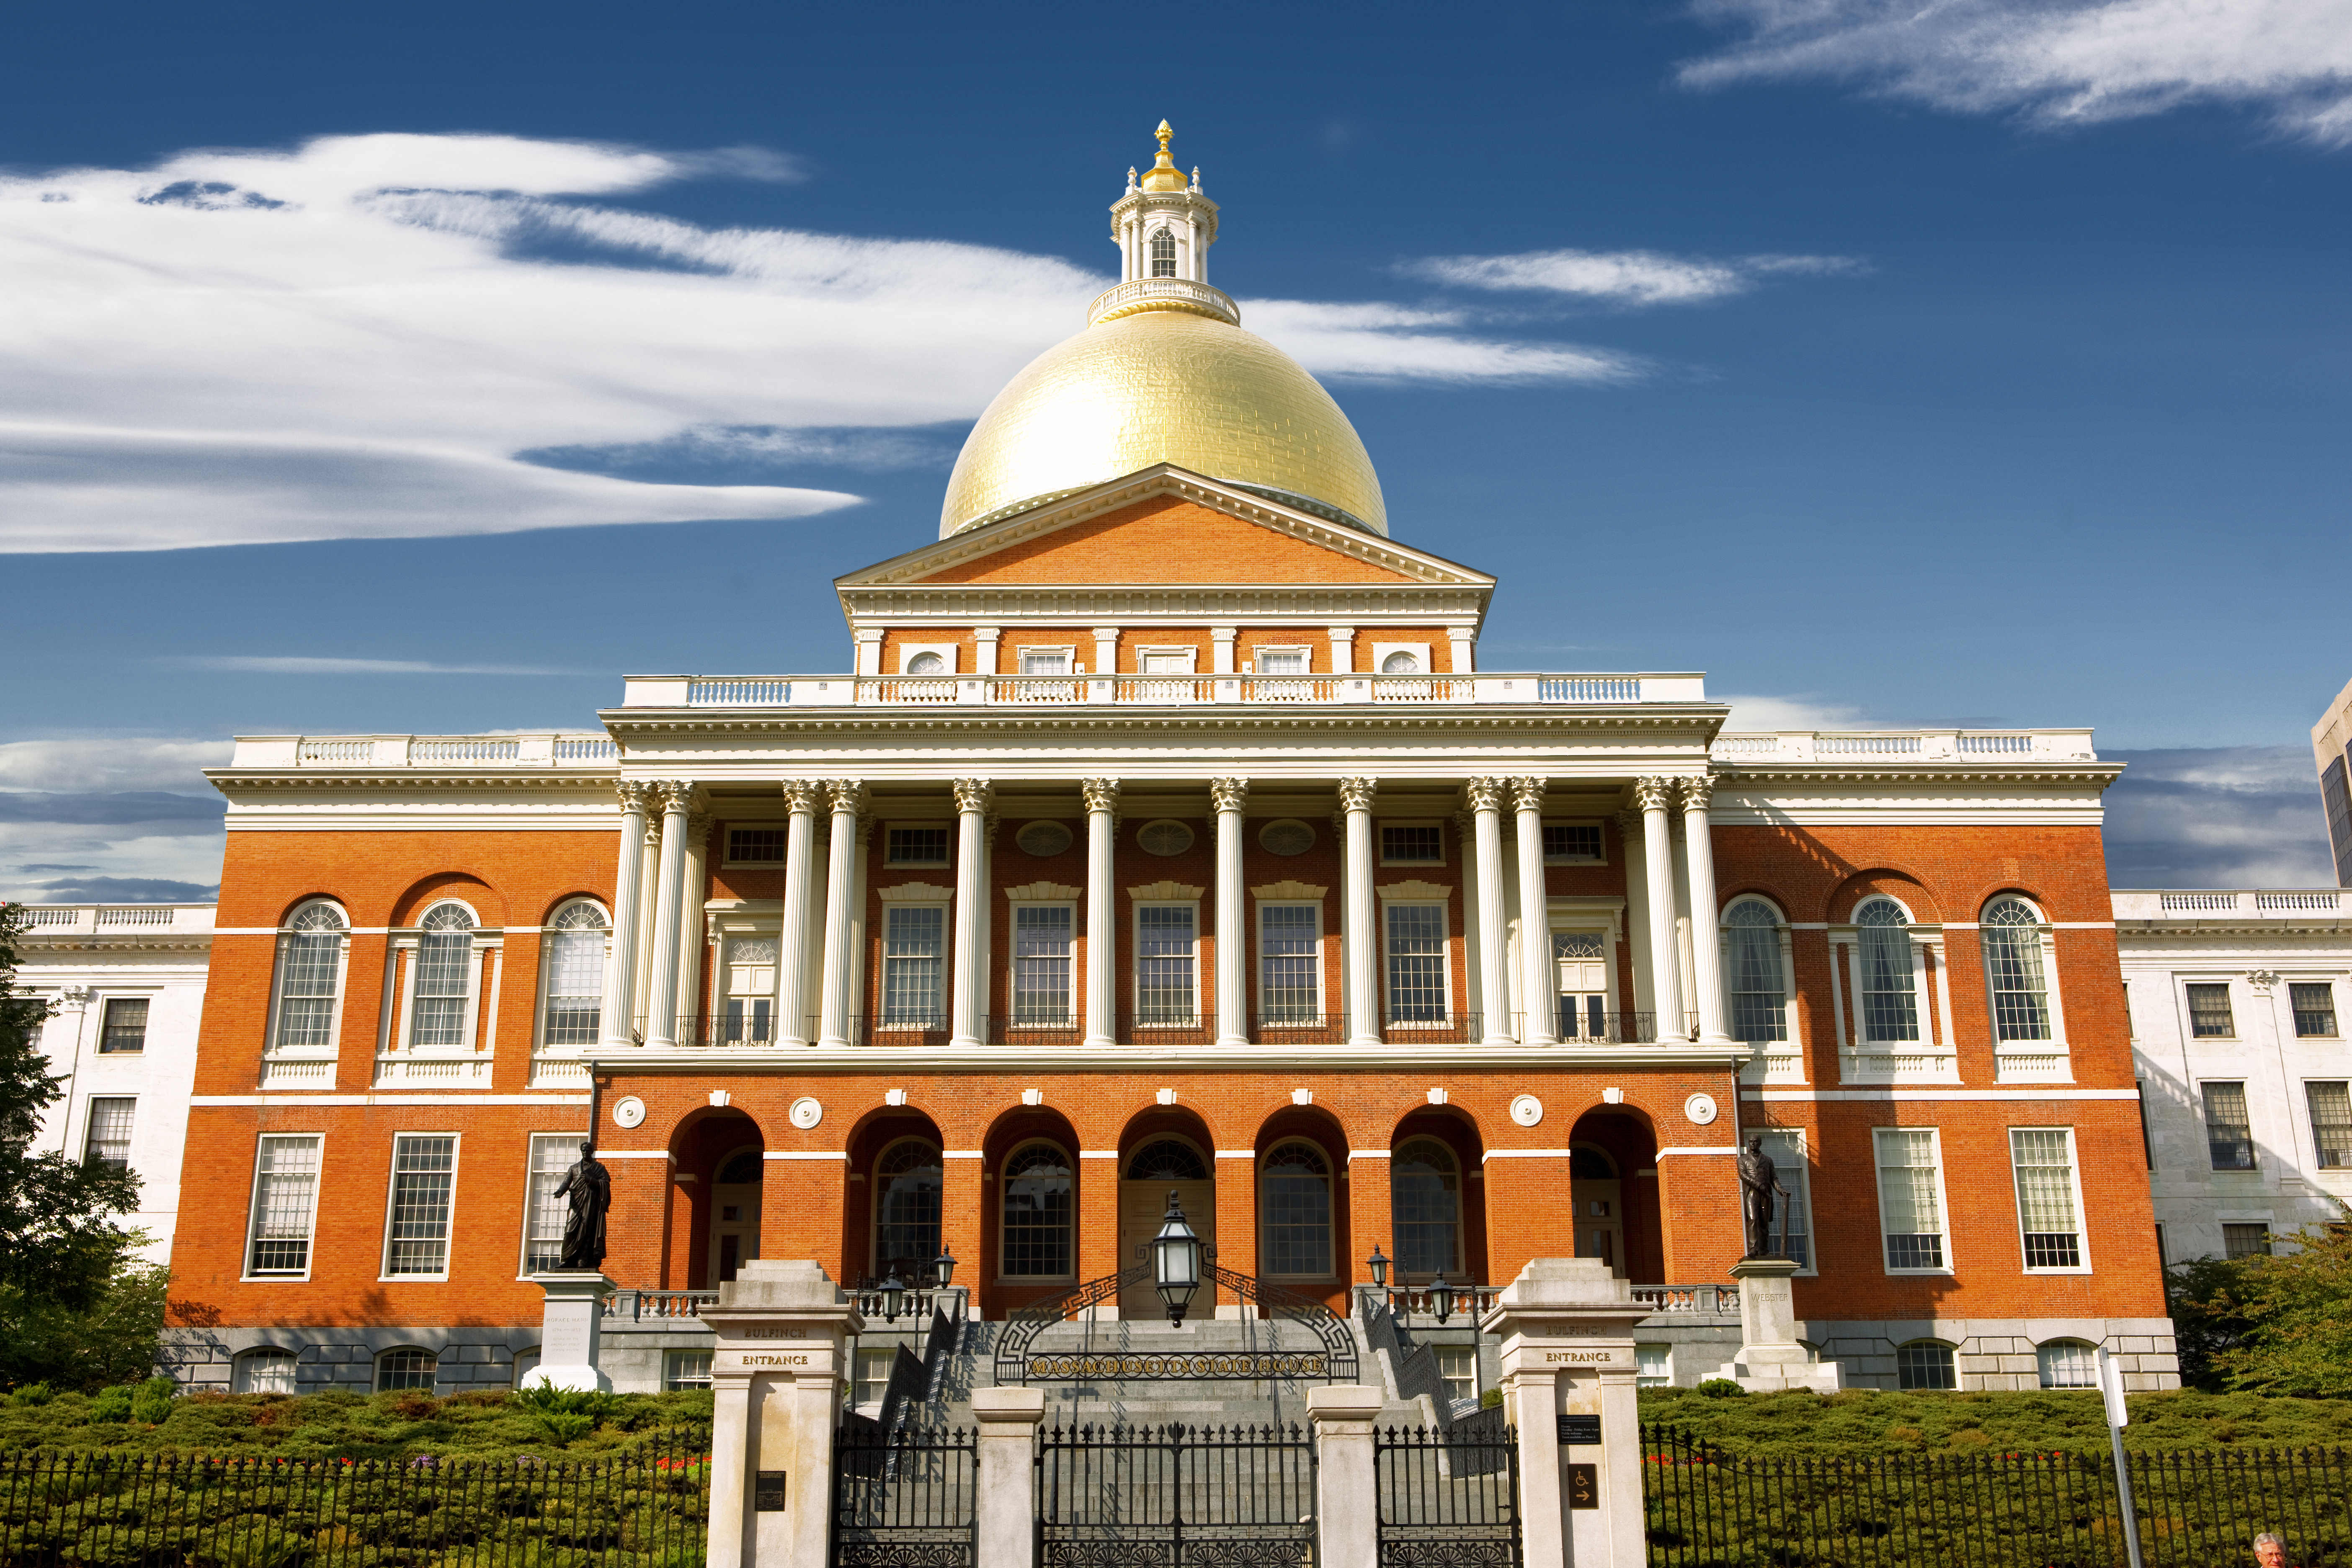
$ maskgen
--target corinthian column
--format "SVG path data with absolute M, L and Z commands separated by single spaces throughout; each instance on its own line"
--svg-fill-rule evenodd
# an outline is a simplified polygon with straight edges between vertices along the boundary
M 662 808 L 662 839 L 650 964 L 647 1045 L 664 1047 L 677 1045 L 681 908 L 688 833 L 686 826 L 695 802 L 696 787 L 691 781 L 666 781 L 655 785 Z
M 632 1027 L 637 954 L 637 935 L 641 919 L 642 877 L 649 786 L 638 781 L 622 781 L 616 785 L 622 816 L 612 921 L 611 948 L 604 973 L 601 1010 L 600 1044 L 606 1048 L 626 1046 L 635 1038 Z
M 1109 1045 L 1115 1042 L 1116 894 L 1114 885 L 1114 855 L 1119 782 L 1114 778 L 1083 780 L 1082 788 L 1087 817 L 1087 946 L 1085 1045 Z
M 1484 1019 L 1482 1039 L 1488 1044 L 1509 1043 L 1513 1037 L 1506 944 L 1499 814 L 1505 789 L 1505 780 L 1489 776 L 1470 778 L 1464 792 L 1473 817 L 1477 900 L 1475 910 L 1479 940 L 1479 964 Z
M 1377 780 L 1357 776 L 1339 781 L 1339 798 L 1344 817 L 1345 847 L 1342 941 L 1345 964 L 1349 1044 L 1377 1047 L 1381 1041 L 1378 952 L 1379 942 L 1372 882 L 1373 858 L 1370 812 Z
M 959 816 L 951 980 L 950 1046 L 977 1046 L 982 1043 L 984 977 L 982 973 L 982 924 L 989 917 L 984 879 L 986 821 L 993 799 L 991 782 L 982 779 L 960 779 L 952 785 Z
M 1679 985 L 1669 812 L 1673 781 L 1662 776 L 1637 780 L 1634 800 L 1642 813 L 1653 1002 L 1655 1012 L 1653 1040 L 1677 1040 L 1685 1037 Z
M 801 1046 L 809 1043 L 806 960 L 809 947 L 808 928 L 812 911 L 812 858 L 818 786 L 811 781 L 791 780 L 782 784 L 788 810 L 784 896 L 781 921 L 772 1041 L 782 1045 Z
M 1247 1044 L 1245 969 L 1247 945 L 1243 863 L 1243 837 L 1248 780 L 1230 777 L 1212 780 L 1211 788 L 1216 821 L 1215 957 L 1215 1013 L 1219 1045 Z
M 831 812 L 826 899 L 820 972 L 819 1046 L 843 1047 L 848 1045 L 850 934 L 853 925 L 858 817 L 865 802 L 865 784 L 856 780 L 835 780 L 824 786 Z
M 1522 927 L 1522 1039 L 1525 1043 L 1549 1045 L 1557 1040 L 1557 984 L 1549 925 L 1549 907 L 1541 818 L 1546 783 L 1541 777 L 1523 776 L 1511 780 L 1519 871 L 1520 920 Z
M 1712 788 L 1711 775 L 1680 780 L 1681 802 L 1684 816 L 1687 879 L 1692 910 L 1692 957 L 1701 1038 L 1712 1043 L 1728 1040 L 1725 1021 L 1721 945 L 1718 933 L 1718 912 L 1709 814 Z

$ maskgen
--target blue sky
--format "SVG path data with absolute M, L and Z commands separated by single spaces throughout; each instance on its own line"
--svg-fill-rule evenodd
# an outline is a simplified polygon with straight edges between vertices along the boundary
M 1394 532 L 1499 574 L 1488 667 L 1704 668 L 1751 722 L 2089 724 L 2136 768 L 2109 798 L 2119 884 L 2326 881 L 2307 729 L 2346 676 L 2347 392 L 2352 389 L 2352 0 L 1960 0 L 1926 10 L 1878 0 L 1629 1 L 1554 8 L 723 6 L 55 7 L 17 19 L 1 67 L 0 555 L 14 668 L 0 706 L 0 891 L 34 898 L 199 896 L 215 876 L 218 816 L 195 772 L 235 731 L 453 731 L 588 724 L 624 671 L 839 669 L 848 648 L 828 580 L 932 535 L 946 470 L 971 417 L 1022 362 L 1070 331 L 1114 263 L 1103 215 L 1163 114 L 1225 215 L 1211 276 L 1333 388 L 1380 465 Z

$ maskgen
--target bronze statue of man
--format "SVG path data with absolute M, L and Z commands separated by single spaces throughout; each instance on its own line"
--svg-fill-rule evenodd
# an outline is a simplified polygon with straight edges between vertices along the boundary
M 566 1172 L 552 1195 L 569 1201 L 559 1268 L 567 1270 L 599 1270 L 606 1253 L 606 1217 L 612 1193 L 609 1172 L 594 1156 L 593 1141 L 583 1141 L 580 1145 L 580 1158 Z
M 1778 1181 L 1775 1164 L 1764 1152 L 1761 1136 L 1752 1136 L 1738 1158 L 1745 1235 L 1745 1258 L 1780 1257 L 1780 1249 L 1773 1240 L 1772 1226 L 1776 1207 L 1776 1197 L 1787 1197 L 1788 1190 Z

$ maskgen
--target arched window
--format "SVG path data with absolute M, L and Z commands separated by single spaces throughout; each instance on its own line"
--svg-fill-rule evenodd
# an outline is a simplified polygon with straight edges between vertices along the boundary
M 467 1044 L 467 1005 L 471 993 L 474 918 L 464 906 L 452 902 L 434 906 L 421 922 L 414 975 L 409 1044 L 415 1048 L 457 1048 Z
M 1150 276 L 1154 278 L 1172 278 L 1176 276 L 1176 244 L 1171 229 L 1163 226 L 1154 231 L 1150 240 Z
M 886 1148 L 875 1172 L 875 1234 L 872 1271 L 878 1279 L 896 1271 L 901 1279 L 927 1279 L 941 1251 L 942 1158 L 940 1147 L 922 1139 L 903 1139 Z
M 1950 1390 L 1958 1388 L 1953 1347 L 1940 1342 L 1913 1341 L 1896 1348 L 1898 1387 L 1904 1390 Z
M 1996 1040 L 2002 1042 L 2051 1040 L 2051 1016 L 2043 958 L 2043 923 L 2038 912 L 2024 899 L 2008 894 L 1991 900 L 1981 916 L 1979 933 L 1992 997 Z
M 543 1036 L 545 1045 L 574 1047 L 593 1044 L 599 1036 L 609 924 L 603 909 L 589 900 L 577 900 L 561 909 L 552 923 L 546 963 L 547 986 Z
M 277 1347 L 263 1347 L 251 1350 L 237 1357 L 234 1366 L 233 1390 L 239 1394 L 292 1394 L 296 1393 L 298 1357 L 296 1351 Z
M 1293 1142 L 1279 1145 L 1268 1157 L 1260 1180 L 1264 1266 L 1268 1275 L 1327 1278 L 1332 1273 L 1332 1203 L 1329 1164 L 1321 1152 L 1310 1143 Z
M 1130 1158 L 1126 1173 L 1126 1179 L 1155 1183 L 1210 1180 L 1210 1173 L 1199 1152 L 1187 1142 L 1174 1139 L 1160 1139 L 1141 1148 Z
M 1008 1278 L 1064 1278 L 1074 1272 L 1073 1220 L 1075 1178 L 1067 1154 L 1055 1145 L 1040 1142 L 1020 1147 L 1007 1161 L 1003 1171 L 1002 1273 Z
M 1724 917 L 1727 983 L 1731 1004 L 1731 1031 L 1735 1038 L 1749 1044 L 1783 1041 L 1788 1037 L 1786 997 L 1779 912 L 1759 898 L 1736 900 Z
M 332 903 L 312 902 L 299 910 L 279 940 L 279 1000 L 274 1045 L 278 1049 L 333 1047 L 333 1026 L 342 969 L 341 959 L 347 926 L 341 912 Z
M 375 1372 L 375 1388 L 378 1393 L 408 1390 L 421 1390 L 429 1393 L 434 1389 L 437 1373 L 437 1356 L 434 1352 L 410 1347 L 384 1351 L 377 1359 Z
M 1570 1152 L 1570 1175 L 1572 1180 L 1617 1180 L 1620 1173 L 1608 1155 L 1598 1149 L 1580 1144 L 1572 1146 Z
M 1864 900 L 1853 914 L 1859 935 L 1860 992 L 1864 1040 L 1871 1042 L 1906 1042 L 1919 1039 L 1918 1012 L 1913 952 L 1908 932 L 1909 920 L 1903 909 L 1893 899 L 1875 897 Z
M 1423 1276 L 1459 1269 L 1460 1194 L 1458 1164 L 1451 1150 L 1434 1138 L 1419 1137 L 1409 1140 L 1395 1152 L 1392 1163 L 1391 1203 L 1398 1268 L 1406 1276 Z
M 2074 1340 L 2057 1340 L 2042 1344 L 2036 1349 L 2040 1385 L 2045 1388 L 2092 1388 L 2097 1385 L 2095 1348 L 2084 1342 Z
M 1381 673 L 1387 675 L 1410 675 L 1421 673 L 1421 661 L 1416 654 L 1402 650 L 1387 654 L 1381 664 Z
M 913 676 L 935 676 L 946 673 L 945 663 L 941 656 L 934 652 L 923 652 L 916 655 L 907 664 L 905 673 Z

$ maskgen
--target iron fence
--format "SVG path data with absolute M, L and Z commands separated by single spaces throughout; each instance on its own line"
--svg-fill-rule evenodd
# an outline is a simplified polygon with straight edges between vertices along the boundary
M 556 1562 L 585 1568 L 664 1568 L 701 1559 L 708 1525 L 708 1460 L 698 1454 L 664 1450 L 610 1461 L 467 1460 L 422 1458 L 373 1461 L 24 1451 L 0 1456 L 0 1560 L 16 1568 L 526 1568 Z
M 1315 1445 L 1301 1426 L 1190 1426 L 1175 1424 L 1164 1426 L 1056 1426 L 1040 1433 L 1036 1455 L 1038 1562 L 1042 1568 L 1310 1568 L 1314 1562 L 1316 1471 Z
M 1521 1568 L 1523 1552 L 1518 1516 L 1517 1430 L 1497 1420 L 1459 1423 L 1450 1428 L 1382 1428 L 1374 1435 L 1378 1568 Z
M 835 1434 L 830 1561 L 834 1568 L 971 1568 L 976 1559 L 976 1434 L 961 1428 L 880 1430 L 867 1424 L 848 1423 Z
M 2127 1560 L 2112 1459 L 2105 1454 L 2011 1452 L 1968 1456 L 1886 1456 L 1858 1459 L 1736 1457 L 1669 1431 L 1645 1436 L 1643 1474 L 1650 1563 L 1664 1568 L 2115 1568 Z M 2267 1530 L 2284 1539 L 2288 1561 L 2304 1568 L 2352 1568 L 2352 1455 L 2342 1449 L 2243 1449 L 2128 1455 L 2126 1459 L 2146 1568 L 2204 1568 L 2216 1563 L 2250 1561 L 2252 1538 Z

